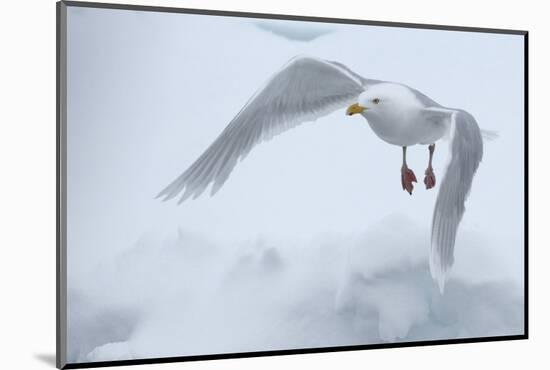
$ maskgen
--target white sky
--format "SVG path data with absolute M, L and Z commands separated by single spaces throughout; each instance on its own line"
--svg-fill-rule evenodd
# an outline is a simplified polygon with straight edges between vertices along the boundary
M 399 212 L 425 226 L 427 242 L 437 188 L 427 192 L 421 185 L 428 154 L 425 147 L 411 147 L 408 162 L 420 180 L 412 197 L 402 191 L 400 181 L 401 149 L 380 141 L 360 116 L 346 117 L 342 111 L 300 127 L 255 148 L 245 161 L 238 165 L 221 191 L 213 199 L 206 195 L 178 206 L 153 199 L 156 194 L 192 163 L 216 137 L 257 89 L 293 55 L 306 54 L 342 62 L 364 77 L 401 82 L 422 91 L 441 104 L 471 111 L 483 128 L 499 131 L 500 139 L 485 144 L 485 157 L 475 180 L 457 242 L 456 269 L 468 272 L 476 263 L 468 259 L 468 240 L 461 238 L 461 229 L 479 233 L 486 242 L 486 254 L 503 266 L 505 273 L 519 280 L 523 274 L 523 41 L 521 36 L 347 25 L 325 25 L 333 31 L 309 42 L 292 41 L 255 27 L 259 20 L 68 7 L 68 251 L 69 275 L 74 277 L 96 263 L 109 259 L 130 247 L 145 234 L 174 235 L 178 227 L 224 242 L 262 239 L 307 240 L 323 234 L 354 235 L 386 216 Z M 435 174 L 441 179 L 447 155 L 447 143 L 438 144 L 435 155 Z M 262 21 L 288 24 L 306 31 L 310 24 L 285 21 Z

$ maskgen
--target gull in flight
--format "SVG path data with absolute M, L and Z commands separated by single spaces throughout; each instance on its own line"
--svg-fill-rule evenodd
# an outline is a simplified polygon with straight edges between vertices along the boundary
M 428 190 L 437 185 L 432 163 L 436 142 L 444 137 L 450 138 L 450 158 L 439 188 L 432 221 L 430 264 L 430 272 L 443 293 L 447 273 L 452 266 L 456 233 L 465 210 L 465 202 L 483 154 L 482 132 L 473 116 L 464 110 L 444 107 L 420 92 L 403 84 L 363 78 L 341 63 L 300 56 L 292 59 L 260 89 L 251 98 L 216 139 L 193 164 L 157 195 L 167 201 L 181 194 L 179 204 L 190 197 L 197 198 L 212 183 L 211 195 L 215 194 L 225 182 L 239 160 L 244 159 L 254 146 L 304 122 L 311 121 L 343 108 L 347 108 L 346 114 L 350 116 L 357 114 L 362 115 L 376 135 L 387 143 L 401 147 L 403 158 L 401 169 L 401 182 L 403 190 L 412 195 L 416 176 L 406 163 L 407 147 L 419 144 L 428 146 L 428 162 L 423 182 Z

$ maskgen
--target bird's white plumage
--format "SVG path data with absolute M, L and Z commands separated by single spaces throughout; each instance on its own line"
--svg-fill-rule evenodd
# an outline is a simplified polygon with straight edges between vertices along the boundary
M 450 150 L 449 159 L 444 177 L 441 183 L 433 214 L 430 259 L 430 268 L 432 275 L 437 281 L 441 292 L 443 292 L 447 274 L 454 261 L 454 248 L 457 229 L 465 211 L 465 203 L 471 188 L 473 179 L 483 155 L 483 142 L 481 132 L 473 116 L 463 110 L 458 110 L 451 113 L 450 138 Z
M 434 121 L 426 118 L 425 110 L 427 109 L 425 102 L 421 101 L 415 91 L 404 85 L 393 83 L 379 83 L 374 85 L 361 94 L 358 99 L 359 104 L 366 109 L 361 113 L 366 119 L 375 134 L 383 140 L 391 144 L 401 146 L 409 146 L 419 144 L 430 144 L 440 139 L 448 129 L 448 123 L 441 120 Z
M 212 183 L 212 194 L 219 190 L 228 177 L 238 160 L 243 159 L 255 145 L 304 122 L 311 121 L 354 102 L 359 94 L 363 92 L 368 81 L 355 74 L 342 65 L 308 57 L 298 57 L 293 59 L 268 81 L 266 85 L 252 97 L 209 148 L 182 174 L 163 190 L 158 196 L 168 200 L 184 191 L 179 203 L 190 197 L 196 198 Z
M 483 148 L 482 134 L 474 118 L 468 112 L 443 107 L 425 95 L 405 85 L 363 78 L 342 64 L 309 57 L 296 57 L 291 60 L 262 87 L 245 105 L 213 143 L 193 164 L 158 195 L 166 200 L 171 199 L 182 193 L 179 203 L 190 197 L 196 198 L 212 183 L 211 195 L 216 193 L 227 179 L 238 161 L 243 159 L 255 145 L 304 122 L 311 121 L 352 103 L 358 103 L 365 109 L 362 113 L 377 136 L 389 143 L 401 146 L 420 144 L 431 144 L 449 134 L 451 141 L 449 162 L 438 193 L 433 216 L 430 261 L 430 271 L 443 293 L 447 272 L 452 265 L 456 233 L 465 209 L 465 202 L 471 187 L 474 175 L 482 158 Z

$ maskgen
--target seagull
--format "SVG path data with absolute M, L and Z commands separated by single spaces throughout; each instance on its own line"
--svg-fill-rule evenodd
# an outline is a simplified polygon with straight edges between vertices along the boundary
M 195 200 L 212 183 L 211 195 L 215 194 L 223 185 L 238 162 L 246 157 L 254 146 L 305 122 L 312 121 L 345 107 L 348 117 L 358 114 L 364 117 L 374 133 L 385 142 L 402 148 L 401 183 L 403 190 L 412 195 L 417 179 L 415 173 L 407 165 L 407 148 L 418 144 L 428 146 L 428 163 L 423 181 L 426 189 L 433 189 L 437 183 L 432 163 L 436 142 L 443 138 L 450 139 L 450 157 L 440 185 L 433 213 L 429 262 L 431 274 L 443 294 L 447 275 L 454 262 L 454 249 L 457 230 L 465 211 L 465 203 L 470 191 L 474 176 L 482 159 L 484 134 L 471 114 L 461 109 L 444 107 L 419 91 L 400 83 L 363 78 L 341 63 L 307 56 L 297 56 L 292 59 L 268 80 L 249 100 L 223 131 L 192 165 L 157 195 L 167 201 L 181 194 L 178 204 L 191 197 Z M 492 133 L 486 132 L 489 139 Z

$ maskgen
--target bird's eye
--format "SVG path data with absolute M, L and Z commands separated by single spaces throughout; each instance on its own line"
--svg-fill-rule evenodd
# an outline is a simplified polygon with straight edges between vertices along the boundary
M 379 104 L 380 100 L 379 98 L 375 98 L 374 100 L 373 98 L 373 103 L 375 104 Z

